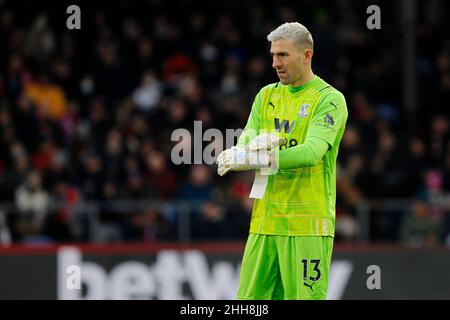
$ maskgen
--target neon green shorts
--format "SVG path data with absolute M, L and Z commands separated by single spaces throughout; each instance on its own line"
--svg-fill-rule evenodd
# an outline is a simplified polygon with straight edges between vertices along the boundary
M 245 249 L 240 272 L 240 285 L 237 295 L 238 299 L 269 300 L 326 299 L 328 284 L 328 279 L 334 239 L 330 237 L 312 237 L 265 235 L 251 233 L 248 238 Z

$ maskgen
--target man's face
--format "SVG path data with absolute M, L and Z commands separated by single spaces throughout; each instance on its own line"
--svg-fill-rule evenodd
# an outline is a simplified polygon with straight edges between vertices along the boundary
M 300 81 L 307 70 L 308 63 L 307 59 L 313 54 L 310 49 L 302 50 L 293 44 L 293 40 L 289 39 L 281 39 L 271 42 L 270 54 L 272 55 L 273 59 L 272 67 L 276 70 L 278 76 L 281 82 L 285 85 L 291 84 L 295 86 Z

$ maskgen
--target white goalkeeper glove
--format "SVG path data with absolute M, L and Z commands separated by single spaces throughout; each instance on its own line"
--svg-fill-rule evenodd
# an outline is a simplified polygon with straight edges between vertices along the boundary
M 221 177 L 230 171 L 242 171 L 266 167 L 270 166 L 270 153 L 266 150 L 250 151 L 245 148 L 234 147 L 225 150 L 217 157 L 218 169 L 218 173 Z
M 270 151 L 274 150 L 278 146 L 286 144 L 287 140 L 284 138 L 280 138 L 277 134 L 273 133 L 262 133 L 250 141 L 246 147 L 251 151 L 262 150 L 270 150 Z
M 221 177 L 230 171 L 242 171 L 263 168 L 268 168 L 271 164 L 270 160 L 272 151 L 281 144 L 286 142 L 285 138 L 280 138 L 274 134 L 270 134 L 264 133 L 256 137 L 244 148 L 238 147 L 234 147 L 225 150 L 217 157 L 218 169 L 218 173 Z

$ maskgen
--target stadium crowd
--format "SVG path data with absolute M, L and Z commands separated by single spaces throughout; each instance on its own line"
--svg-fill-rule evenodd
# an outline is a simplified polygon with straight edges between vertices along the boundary
M 338 154 L 337 241 L 359 241 L 362 235 L 358 209 L 361 202 L 377 199 L 407 199 L 407 210 L 389 209 L 385 202 L 371 207 L 369 241 L 392 241 L 418 245 L 450 244 L 450 155 L 448 105 L 450 94 L 450 35 L 443 14 L 449 6 L 442 0 L 421 2 L 416 25 L 417 54 L 416 58 L 417 96 L 414 115 L 405 114 L 402 100 L 402 53 L 400 45 L 403 33 L 398 4 L 378 1 L 382 10 L 382 30 L 367 30 L 366 25 L 368 1 L 287 1 L 275 0 L 260 2 L 247 0 L 197 4 L 193 1 L 180 1 L 176 11 L 161 1 L 115 2 L 82 6 L 82 30 L 67 30 L 65 8 L 29 2 L 30 7 L 24 15 L 18 2 L 1 2 L 0 7 L 0 202 L 0 243 L 20 243 L 88 241 L 162 241 L 179 239 L 180 221 L 189 222 L 191 240 L 244 239 L 248 231 L 252 202 L 248 197 L 253 177 L 252 173 L 238 173 L 219 178 L 214 164 L 175 165 L 171 160 L 171 150 L 179 142 L 171 140 L 171 133 L 178 128 L 193 130 L 194 120 L 202 121 L 202 128 L 237 129 L 245 125 L 254 96 L 262 86 L 278 80 L 272 69 L 266 35 L 283 21 L 299 21 L 309 28 L 315 40 L 313 71 L 345 94 L 350 119 Z M 138 209 L 126 204 L 143 200 L 162 204 Z M 189 220 L 179 220 L 182 211 Z

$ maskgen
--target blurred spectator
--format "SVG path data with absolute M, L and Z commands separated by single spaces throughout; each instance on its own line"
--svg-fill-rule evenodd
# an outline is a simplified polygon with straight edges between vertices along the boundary
M 213 193 L 213 187 L 211 183 L 211 175 L 209 169 L 204 165 L 192 165 L 189 175 L 189 180 L 185 183 L 180 186 L 178 193 L 178 197 L 182 199 L 200 201 L 204 201 L 212 199 Z
M 227 207 L 228 211 L 227 214 L 229 218 L 232 230 L 231 233 L 235 239 L 245 240 L 248 236 L 248 231 L 250 227 L 251 214 L 252 214 L 253 199 L 246 196 L 239 201 L 234 201 L 230 203 Z M 246 193 L 247 196 L 250 193 Z
M 420 189 L 423 178 L 424 172 L 428 169 L 430 161 L 429 161 L 424 140 L 418 137 L 412 137 L 409 143 L 409 149 L 406 158 L 407 159 L 406 166 L 408 173 L 417 173 L 415 174 L 408 174 L 407 178 L 409 182 L 407 183 L 406 187 L 408 191 L 408 194 L 413 194 Z
M 336 219 L 336 224 L 335 235 L 336 241 L 342 241 L 340 242 L 349 241 L 356 241 L 360 239 L 360 226 L 356 220 L 353 216 L 346 212 L 340 212 Z
M 27 54 L 41 60 L 48 58 L 54 52 L 56 44 L 55 38 L 53 33 L 48 24 L 48 18 L 47 14 L 39 14 L 34 21 L 27 36 L 25 50 Z
M 173 170 L 169 167 L 168 163 L 168 159 L 166 159 L 162 153 L 158 152 L 149 152 L 146 158 L 147 172 L 146 180 L 153 193 L 159 197 L 165 199 L 169 199 L 173 197 L 176 191 L 178 183 L 178 178 Z
M 95 66 L 94 73 L 97 90 L 103 94 L 108 104 L 114 103 L 116 99 L 121 99 L 130 89 L 124 65 L 119 57 L 118 46 L 110 42 L 101 42 L 98 46 L 98 62 Z M 105 31 L 110 32 L 109 28 L 104 30 Z
M 361 233 L 360 226 L 355 218 L 356 212 L 356 206 L 360 203 L 363 198 L 362 190 L 366 189 L 364 183 L 369 183 L 372 181 L 363 181 L 365 176 L 367 177 L 363 168 L 364 163 L 361 156 L 356 153 L 348 158 L 347 166 L 345 169 L 340 165 L 337 166 L 337 190 L 340 190 L 337 194 L 336 217 L 336 226 L 335 235 L 336 241 L 355 241 L 360 239 Z
M 82 160 L 82 169 L 78 178 L 81 183 L 81 191 L 83 195 L 83 198 L 90 200 L 97 200 L 101 198 L 102 187 L 103 183 L 103 164 L 99 156 L 95 154 L 86 154 Z
M 431 125 L 431 132 L 430 137 L 432 137 L 429 142 L 430 147 L 430 151 L 431 157 L 435 166 L 442 166 L 446 154 L 449 146 L 450 136 L 449 119 L 444 115 L 438 115 L 433 118 Z
M 156 105 L 158 103 L 162 93 L 161 90 L 161 85 L 155 76 L 154 72 L 149 71 L 144 74 L 141 83 L 139 87 L 135 89 L 132 96 L 134 102 L 138 108 L 140 110 L 144 112 L 150 112 Z
M 194 64 L 188 56 L 180 52 L 173 55 L 168 58 L 165 63 L 162 71 L 164 79 L 166 82 L 174 86 L 179 85 L 186 75 L 188 75 L 194 72 Z
M 94 97 L 90 102 L 89 108 L 88 113 L 89 111 L 88 117 L 86 117 L 81 125 L 81 133 L 83 141 L 86 145 L 97 151 L 102 149 L 104 141 L 108 132 L 113 126 L 111 115 L 107 113 L 105 102 L 101 97 Z
M 122 237 L 125 241 L 130 242 L 142 242 L 143 240 L 143 228 L 144 224 L 143 219 L 143 215 L 132 212 L 128 213 L 129 216 L 127 220 L 123 222 L 122 229 L 123 229 L 122 233 Z
M 75 214 L 75 207 L 80 200 L 80 196 L 77 190 L 69 185 L 63 180 L 58 180 L 54 185 L 52 190 L 53 192 L 51 199 L 53 203 L 53 208 L 50 210 L 45 223 L 45 234 L 49 236 L 53 241 L 60 242 L 68 242 L 76 240 L 81 240 L 82 234 L 80 217 Z
M 149 242 L 173 240 L 173 231 L 169 223 L 164 220 L 162 215 L 157 210 L 149 210 L 144 213 L 133 213 L 130 218 L 123 224 L 123 239 L 127 241 Z
M 23 212 L 29 212 L 36 221 L 39 224 L 43 219 L 49 204 L 48 193 L 42 188 L 41 177 L 37 171 L 33 171 L 27 174 L 25 183 L 19 186 L 16 192 L 16 199 L 19 210 Z
M 96 231 L 94 235 L 92 240 L 99 243 L 103 243 L 118 242 L 122 240 L 122 231 L 121 225 L 123 218 L 119 213 L 115 212 L 114 207 L 114 201 L 120 199 L 119 190 L 117 184 L 112 181 L 106 181 L 102 187 L 102 198 L 103 202 L 99 212 L 96 227 Z
M 125 153 L 122 136 L 120 132 L 112 128 L 107 134 L 102 156 L 103 169 L 102 172 L 104 179 L 107 179 L 113 181 L 117 184 L 123 183 L 124 171 Z
M 449 191 L 444 189 L 444 176 L 442 170 L 428 170 L 424 172 L 424 181 L 423 186 L 418 194 L 428 201 L 435 209 L 434 211 L 441 211 L 436 215 L 441 215 L 443 210 L 448 210 L 448 199 L 450 194 Z
M 377 191 L 376 195 L 381 197 L 386 196 L 395 197 L 404 196 L 404 193 L 406 185 L 406 179 L 407 173 L 405 169 L 403 156 L 404 152 L 401 150 L 396 137 L 391 132 L 385 131 L 380 134 L 378 148 L 375 153 L 371 168 L 372 170 Z
M 20 217 L 18 223 L 18 229 L 25 235 L 31 236 L 40 234 L 43 230 L 46 217 L 47 216 L 50 204 L 48 193 L 42 188 L 41 174 L 36 171 L 32 171 L 27 174 L 25 182 L 21 185 L 20 185 L 16 191 L 16 203 Z
M 207 201 L 201 206 L 199 211 L 195 212 L 194 211 L 192 224 L 193 228 L 193 240 L 221 240 L 228 239 L 233 235 L 232 230 L 233 226 L 231 224 L 225 208 L 212 201 Z
M 77 136 L 80 122 L 80 109 L 79 104 L 75 101 L 69 101 L 68 106 L 67 112 L 63 118 L 61 119 L 60 123 L 63 133 L 65 137 L 65 143 L 69 146 L 73 148 L 73 144 Z
M 17 136 L 20 140 L 26 147 L 29 151 L 33 152 L 37 147 L 39 143 L 41 138 L 41 134 L 39 131 L 39 121 L 36 114 L 36 110 L 29 97 L 24 94 L 20 94 L 17 99 L 17 108 L 13 108 L 13 120 L 15 124 L 21 126 L 21 130 L 17 130 Z
M 11 233 L 7 224 L 7 221 L 5 212 L 2 210 L 0 210 L 0 246 L 4 246 L 9 245 L 12 243 L 12 238 Z
M 440 230 L 438 222 L 430 214 L 430 208 L 428 203 L 422 200 L 415 200 L 412 205 L 412 212 L 406 216 L 401 229 L 402 241 L 407 244 L 415 247 L 422 246 L 434 246 L 438 244 L 440 236 Z
M 7 72 L 5 74 L 5 80 L 4 78 L 6 92 L 13 101 L 18 97 L 22 90 L 25 83 L 30 79 L 31 75 L 25 66 L 23 56 L 17 53 L 11 55 L 9 60 Z
M 65 95 L 63 91 L 59 86 L 55 85 L 47 74 L 43 73 L 38 76 L 36 81 L 31 81 L 25 85 L 25 93 L 36 106 L 37 108 L 37 114 L 39 118 L 57 121 L 61 120 L 64 116 L 67 110 L 67 103 Z

